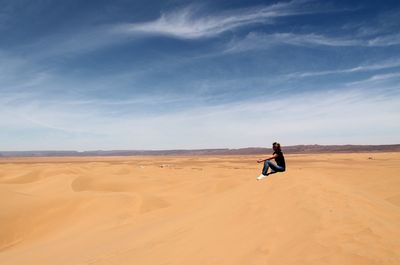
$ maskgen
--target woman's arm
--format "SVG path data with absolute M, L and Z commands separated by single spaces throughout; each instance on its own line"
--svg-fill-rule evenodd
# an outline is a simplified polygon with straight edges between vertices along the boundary
M 261 159 L 257 160 L 257 163 L 259 163 L 263 162 L 267 160 L 275 159 L 277 156 L 276 154 L 271 157 L 265 159 Z

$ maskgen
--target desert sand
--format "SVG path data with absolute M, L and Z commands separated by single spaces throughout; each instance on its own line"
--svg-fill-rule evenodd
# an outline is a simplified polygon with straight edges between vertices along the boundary
M 263 165 L 254 162 L 260 156 L 112 157 L 0 158 L 0 265 L 34 265 L 133 264 L 141 265 L 180 264 L 185 265 L 208 264 L 225 265 L 280 264 L 400 264 L 400 153 L 287 155 L 288 172 L 273 175 L 261 181 L 255 181 Z

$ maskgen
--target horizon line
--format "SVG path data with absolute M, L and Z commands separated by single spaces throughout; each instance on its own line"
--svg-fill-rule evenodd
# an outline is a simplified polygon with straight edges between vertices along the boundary
M 79 153 L 102 152 L 174 152 L 207 151 L 230 151 L 250 149 L 271 149 L 271 147 L 255 146 L 246 146 L 248 147 L 228 148 L 230 147 L 210 148 L 187 148 L 165 149 L 101 149 L 81 150 L 67 149 L 63 149 L 55 150 L 57 149 L 29 150 L 0 150 L 0 155 L 6 153 L 16 153 L 39 152 L 72 152 Z M 389 144 L 298 144 L 282 146 L 282 149 L 287 149 L 299 147 L 362 147 L 395 147 L 400 146 L 400 143 L 393 143 Z

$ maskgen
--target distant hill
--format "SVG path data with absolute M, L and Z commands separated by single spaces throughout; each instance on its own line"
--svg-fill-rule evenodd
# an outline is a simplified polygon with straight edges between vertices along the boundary
M 0 151 L 0 157 L 29 157 L 52 156 L 146 156 L 157 155 L 162 156 L 175 155 L 179 156 L 180 155 L 251 155 L 271 153 L 271 148 L 253 147 L 247 147 L 249 148 L 229 149 L 204 149 L 182 150 L 111 150 L 107 151 L 103 150 L 87 151 L 80 152 L 76 151 Z M 340 153 L 363 152 L 400 152 L 400 144 L 395 144 L 391 145 L 301 145 L 287 146 L 283 147 L 284 152 L 288 154 L 298 154 L 321 153 Z

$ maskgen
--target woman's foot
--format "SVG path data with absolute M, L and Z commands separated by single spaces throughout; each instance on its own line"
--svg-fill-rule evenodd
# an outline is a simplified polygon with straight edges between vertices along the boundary
M 255 179 L 260 180 L 266 177 L 266 175 L 261 174 Z

